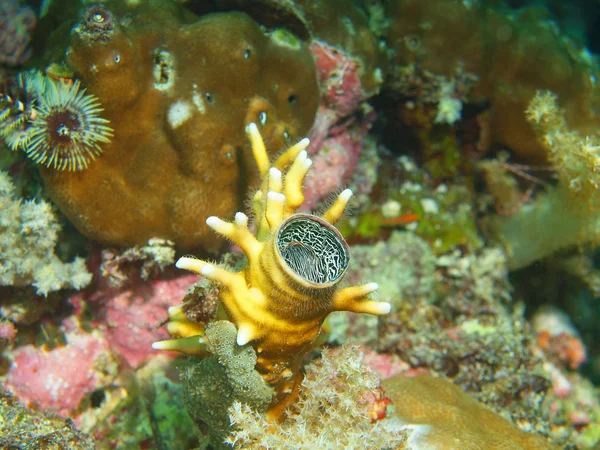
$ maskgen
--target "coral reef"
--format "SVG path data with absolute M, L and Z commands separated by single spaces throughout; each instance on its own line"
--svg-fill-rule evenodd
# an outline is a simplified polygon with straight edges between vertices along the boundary
M 209 215 L 230 216 L 242 203 L 247 186 L 257 179 L 243 131 L 244 124 L 257 122 L 272 154 L 306 133 L 313 122 L 319 95 L 314 63 L 307 45 L 284 29 L 264 30 L 247 15 L 239 12 L 209 14 L 198 18 L 175 4 L 156 0 L 129 8 L 126 4 L 93 6 L 71 32 L 67 63 L 77 80 L 99 99 L 106 110 L 102 113 L 114 129 L 114 138 L 102 147 L 102 154 L 82 173 L 68 173 L 42 167 L 41 171 L 51 197 L 83 234 L 104 244 L 129 247 L 144 244 L 151 238 L 170 239 L 180 248 L 201 247 L 214 251 L 222 244 L 211 238 L 208 226 L 198 219 Z
M 371 246 L 356 246 L 352 249 L 356 264 L 348 275 L 350 281 L 362 277 L 375 280 L 379 284 L 378 299 L 389 302 L 394 309 L 407 302 L 413 303 L 422 301 L 429 304 L 435 299 L 435 271 L 437 262 L 428 244 L 421 238 L 411 232 L 394 231 L 386 242 L 381 241 Z
M 190 275 L 177 278 L 145 282 L 139 279 L 131 281 L 125 288 L 117 289 L 108 285 L 102 279 L 90 290 L 71 295 L 67 301 L 73 314 L 64 319 L 46 320 L 41 326 L 44 331 L 40 340 L 13 348 L 5 357 L 11 364 L 7 371 L 6 387 L 19 396 L 21 401 L 37 405 L 69 417 L 77 417 L 88 409 L 93 394 L 112 385 L 121 386 L 125 381 L 116 379 L 120 373 L 138 369 L 152 360 L 159 353 L 150 347 L 153 341 L 168 338 L 167 332 L 159 328 L 164 318 L 164 310 L 178 303 L 188 288 L 198 277 Z M 10 335 L 7 335 L 7 345 L 10 345 Z M 26 335 L 32 333 L 25 328 Z
M 430 303 L 434 301 L 436 293 L 435 271 L 436 267 L 436 260 L 427 242 L 410 232 L 394 231 L 386 241 L 380 241 L 373 245 L 358 245 L 353 247 L 353 266 L 348 270 L 347 278 L 349 282 L 357 283 L 364 279 L 374 280 L 378 284 L 377 299 L 391 304 L 393 312 L 397 310 L 404 304 L 421 302 Z M 328 319 L 328 342 L 335 342 L 339 344 L 361 343 L 378 348 L 378 318 L 339 312 Z
M 62 292 L 51 293 L 46 297 L 41 296 L 36 294 L 33 288 L 22 287 L 3 287 L 1 291 L 3 296 L 0 306 L 0 314 L 2 318 L 11 322 L 16 325 L 24 326 L 35 324 L 48 313 L 54 312 L 61 302 Z
M 175 256 L 174 243 L 170 241 L 156 238 L 148 240 L 147 245 L 141 246 L 135 246 L 119 254 L 116 250 L 107 249 L 102 252 L 102 262 L 100 268 L 103 277 L 107 278 L 110 284 L 115 287 L 122 287 L 137 271 L 142 280 L 147 280 L 154 274 L 161 272 L 175 261 Z
M 63 263 L 54 252 L 60 228 L 50 204 L 45 201 L 22 201 L 14 197 L 14 186 L 8 174 L 0 171 L 0 286 L 34 286 L 38 294 L 44 296 L 53 291 L 69 287 L 80 289 L 89 284 L 92 276 L 87 270 L 83 259 L 77 258 L 71 263 Z
M 283 448 L 310 448 L 316 444 L 321 448 L 336 448 L 358 449 L 362 448 L 411 450 L 424 448 L 447 449 L 456 448 L 457 443 L 466 448 L 476 448 L 480 443 L 491 449 L 559 449 L 537 434 L 522 432 L 514 425 L 475 400 L 449 381 L 429 376 L 406 377 L 399 375 L 379 382 L 378 377 L 365 366 L 362 354 L 355 346 L 338 350 L 324 351 L 321 358 L 307 367 L 307 372 L 296 407 L 288 412 L 288 420 L 276 428 L 270 426 L 266 418 L 241 403 L 235 403 L 229 410 L 231 421 L 236 427 L 226 441 L 236 448 Z
M 351 177 L 357 168 L 361 152 L 368 143 L 366 136 L 376 115 L 366 100 L 377 93 L 383 80 L 381 67 L 372 67 L 377 62 L 382 63 L 384 52 L 373 43 L 373 35 L 367 30 L 362 12 L 354 11 L 345 19 L 351 22 L 350 15 L 359 22 L 360 33 L 352 33 L 337 24 L 334 42 L 341 41 L 341 46 L 334 45 L 332 41 L 327 42 L 313 38 L 310 48 L 315 58 L 321 89 L 321 104 L 313 127 L 309 136 L 312 143 L 308 150 L 314 162 L 314 170 L 307 176 L 305 206 L 310 209 L 315 207 L 317 202 L 336 192 L 343 186 L 348 185 Z M 332 29 L 325 29 L 321 23 L 323 11 L 307 2 L 305 15 L 316 14 L 311 23 L 319 32 L 330 33 Z M 332 17 L 329 24 L 338 20 L 337 15 L 332 13 L 331 5 L 327 5 L 324 12 Z M 357 36 L 366 37 L 362 42 L 357 40 Z M 371 50 L 362 53 L 363 46 Z
M 305 201 L 303 208 L 312 209 L 322 200 L 338 192 L 342 186 L 347 186 L 353 179 L 358 168 L 360 157 L 365 148 L 374 144 L 366 137 L 374 116 L 370 115 L 357 122 L 351 118 L 346 123 L 336 124 L 336 119 L 340 119 L 332 110 L 321 107 L 318 112 L 315 124 L 311 132 L 310 137 L 312 143 L 308 150 L 313 162 L 313 170 L 307 175 L 305 190 Z M 368 180 L 361 193 L 369 192 L 374 183 L 372 179 Z
M 93 396 L 93 407 L 84 412 L 78 419 L 78 425 L 97 439 L 97 449 L 123 448 L 159 448 L 171 450 L 197 448 L 199 443 L 197 431 L 183 403 L 183 389 L 180 383 L 173 381 L 177 374 L 172 360 L 166 355 L 159 355 L 118 385 L 114 384 L 96 392 Z
M 11 66 L 17 66 L 25 63 L 31 57 L 31 48 L 30 44 L 32 32 L 36 24 L 36 17 L 34 12 L 31 7 L 20 4 L 19 0 L 5 0 L 0 5 L 0 34 L 3 36 L 0 39 L 0 64 L 5 64 Z
M 17 330 L 13 323 L 5 319 L 0 319 L 0 376 L 4 375 L 8 370 L 10 366 L 11 355 L 10 354 L 16 339 Z
M 0 4 L 0 384 L 17 397 L 0 394 L 0 447 L 15 448 L 316 448 L 563 448 L 567 450 L 597 448 L 600 442 L 599 351 L 600 277 L 599 260 L 600 162 L 597 29 L 600 6 L 589 7 L 576 25 L 552 14 L 587 2 L 561 2 L 405 0 L 229 0 L 43 1 L 31 48 L 34 14 L 15 0 Z M 245 201 L 253 215 L 241 213 Z M 56 215 L 47 198 L 64 214 Z
M 373 189 L 378 192 L 378 201 L 373 201 L 358 214 L 340 225 L 340 229 L 350 242 L 372 242 L 382 238 L 387 238 L 393 229 L 405 226 L 430 244 L 437 256 L 459 247 L 474 249 L 480 248 L 483 244 L 476 221 L 475 193 L 469 180 L 458 175 L 444 184 L 431 178 L 431 172 L 417 165 L 416 161 L 407 156 L 395 157 L 385 154 L 380 165 L 382 169 L 377 177 L 379 183 Z M 397 183 L 391 180 L 402 180 Z
M 126 287 L 119 289 L 104 285 L 97 286 L 92 294 L 75 294 L 69 300 L 81 315 L 89 308 L 92 315 L 92 323 L 96 329 L 101 330 L 110 345 L 112 351 L 120 357 L 130 367 L 135 369 L 147 362 L 158 353 L 150 347 L 154 341 L 167 338 L 167 333 L 159 327 L 164 319 L 164 310 L 176 305 L 185 294 L 189 286 L 197 280 L 196 276 L 189 275 L 172 279 L 153 280 L 148 282 L 138 279 L 129 283 Z
M 564 312 L 551 307 L 546 307 L 537 311 L 532 320 L 532 324 L 537 334 L 539 346 L 548 356 L 556 360 L 559 365 L 563 365 L 572 370 L 576 370 L 585 362 L 587 358 L 585 346 L 582 342 L 578 332 L 574 327 L 568 316 Z
M 305 208 L 314 209 L 318 203 L 347 185 L 357 166 L 363 147 L 374 145 L 365 137 L 376 115 L 367 101 L 377 94 L 384 82 L 388 61 L 388 51 L 379 38 L 381 29 L 369 19 L 371 10 L 381 12 L 377 5 L 365 4 L 361 1 L 329 1 L 316 4 L 310 1 L 286 2 L 263 0 L 252 2 L 242 2 L 235 0 L 218 0 L 219 10 L 242 10 L 269 26 L 274 22 L 282 24 L 299 35 L 310 37 L 310 50 L 315 60 L 321 95 L 319 111 L 309 136 L 312 143 L 308 150 L 314 162 L 314 170 L 310 172 L 306 180 Z M 361 180 L 365 192 L 369 191 L 373 181 L 364 177 Z M 193 4 L 192 10 L 211 11 L 210 6 Z M 344 16 L 339 15 L 339 8 L 344 8 Z
M 344 115 L 350 114 L 361 101 L 353 92 L 360 92 L 363 100 L 377 93 L 385 80 L 388 64 L 388 51 L 379 39 L 383 31 L 381 26 L 372 19 L 377 12 L 378 2 L 364 2 L 360 0 L 334 0 L 316 3 L 309 0 L 301 0 L 297 2 L 300 15 L 313 36 L 313 46 L 324 46 L 316 52 L 318 60 L 321 56 L 321 50 L 325 51 L 330 66 L 335 69 L 334 73 L 327 73 L 328 80 L 326 90 L 333 89 L 330 99 L 340 106 L 340 100 L 348 106 Z M 355 106 L 350 106 L 344 99 L 352 98 Z M 349 90 L 345 85 L 349 80 L 354 87 Z M 350 81 L 355 77 L 358 81 Z
M 376 336 L 372 331 L 375 324 L 366 325 L 357 317 L 336 318 L 329 323 L 333 329 L 329 339 L 345 343 L 350 333 L 353 340 L 377 349 L 379 354 L 369 353 L 369 365 L 384 375 L 401 374 L 408 376 L 431 374 L 450 379 L 477 399 L 526 431 L 535 430 L 560 445 L 585 439 L 568 419 L 578 404 L 591 425 L 594 406 L 584 406 L 578 398 L 588 390 L 572 378 L 568 365 L 577 358 L 577 346 L 566 347 L 573 350 L 569 358 L 549 354 L 561 348 L 546 346 L 548 355 L 538 346 L 540 342 L 524 319 L 522 308 L 511 306 L 512 288 L 508 282 L 507 258 L 500 249 L 486 248 L 467 255 L 457 251 L 434 258 L 430 245 L 408 232 L 395 232 L 390 238 L 390 245 L 355 246 L 355 263 L 347 278 L 353 282 L 364 274 L 379 282 L 379 299 L 393 303 L 392 313 L 378 318 L 379 326 Z M 565 394 L 564 385 L 569 386 Z

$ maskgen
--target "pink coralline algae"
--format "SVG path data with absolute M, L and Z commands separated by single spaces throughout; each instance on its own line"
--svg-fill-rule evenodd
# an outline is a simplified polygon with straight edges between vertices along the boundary
M 0 352 L 4 351 L 7 348 L 12 345 L 16 337 L 17 332 L 16 329 L 12 323 L 8 321 L 0 319 Z
M 169 276 L 148 282 L 137 276 L 131 276 L 124 287 L 115 287 L 111 285 L 111 280 L 100 276 L 100 271 L 97 266 L 98 261 L 93 257 L 89 265 L 95 267 L 96 283 L 87 290 L 73 294 L 69 299 L 75 316 L 81 317 L 85 314 L 89 315 L 91 325 L 105 337 L 112 351 L 131 368 L 136 369 L 159 352 L 152 349 L 153 342 L 170 338 L 168 334 L 161 325 L 167 318 L 168 307 L 178 305 L 186 294 L 188 288 L 198 280 L 198 275 Z
M 111 354 L 108 342 L 99 332 L 87 333 L 80 329 L 75 319 L 70 318 L 63 323 L 63 328 L 68 329 L 66 333 L 67 345 L 49 350 L 28 345 L 15 350 L 13 354 L 13 362 L 6 381 L 5 387 L 19 397 L 20 401 L 56 412 L 62 415 L 67 415 L 78 407 L 84 397 L 98 388 L 109 384 L 117 374 L 117 365 Z
M 16 66 L 25 63 L 29 58 L 31 54 L 31 46 L 30 48 L 31 35 L 36 23 L 36 18 L 32 9 L 27 6 L 21 6 L 18 0 L 3 0 L 0 4 L 0 64 L 6 64 L 10 66 Z
M 399 374 L 406 374 L 411 368 L 409 364 L 401 359 L 398 355 L 392 354 L 386 354 L 378 353 L 368 348 L 362 348 L 363 354 L 363 359 L 367 367 L 379 375 L 383 380 Z
M 105 329 L 105 335 L 112 349 L 116 353 L 132 368 L 137 368 L 159 351 L 152 350 L 152 342 L 170 338 L 163 327 L 159 329 L 160 323 L 166 319 L 166 312 L 169 307 L 178 305 L 190 286 L 199 278 L 195 275 L 187 275 L 176 279 L 166 280 L 157 280 L 122 290 L 108 289 L 96 291 L 89 299 L 98 318 L 96 325 Z
M 327 136 L 311 135 L 312 143 L 308 150 L 313 161 L 313 169 L 307 176 L 305 188 L 305 206 L 313 209 L 317 202 L 347 186 L 358 165 L 361 152 L 366 132 L 365 127 L 340 127 L 327 128 Z M 321 108 L 317 116 L 317 121 L 321 120 L 328 122 L 329 116 L 328 111 Z M 316 130 L 322 130 L 319 126 Z
M 374 114 L 370 113 L 371 109 L 365 102 L 369 96 L 362 87 L 359 72 L 359 62 L 339 49 L 315 39 L 310 48 L 316 60 L 321 89 L 321 105 L 309 136 L 311 140 L 311 145 L 308 150 L 313 160 L 313 169 L 306 179 L 305 206 L 312 208 L 321 200 L 347 186 L 358 165 L 360 155 L 365 137 L 374 118 Z M 367 113 L 363 119 L 357 121 L 355 115 L 359 111 Z
M 316 60 L 323 99 L 326 107 L 333 110 L 342 118 L 355 112 L 368 95 L 363 89 L 358 71 L 361 66 L 358 60 L 347 55 L 343 51 L 324 42 L 315 39 L 311 44 L 310 48 Z
M 27 404 L 35 404 L 64 416 L 73 416 L 86 396 L 112 383 L 119 372 L 119 367 L 128 366 L 135 369 L 159 353 L 151 348 L 152 342 L 169 338 L 167 332 L 159 327 L 166 317 L 166 312 L 169 307 L 179 303 L 190 285 L 199 279 L 195 274 L 167 280 L 157 280 L 147 283 L 140 280 L 123 289 L 112 288 L 101 282 L 89 296 L 84 291 L 74 295 L 69 299 L 75 314 L 62 321 L 61 328 L 66 338 L 66 345 L 49 350 L 29 345 L 16 349 L 13 353 L 13 361 L 8 373 L 5 387 Z M 78 325 L 84 313 L 91 316 L 92 333 L 85 331 Z

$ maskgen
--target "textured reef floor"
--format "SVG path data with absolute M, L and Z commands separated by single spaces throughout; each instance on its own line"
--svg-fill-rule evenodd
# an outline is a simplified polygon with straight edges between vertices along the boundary
M 596 2 L 540 1 L 533 6 L 514 1 L 402 0 L 251 0 L 108 0 L 0 1 L 0 448 L 21 449 L 492 449 L 592 449 L 600 447 L 600 143 L 599 44 L 593 31 L 600 12 Z

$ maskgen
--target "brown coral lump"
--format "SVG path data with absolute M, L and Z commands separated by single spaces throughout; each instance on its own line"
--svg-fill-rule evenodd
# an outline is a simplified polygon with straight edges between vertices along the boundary
M 386 396 L 391 397 L 395 410 L 394 414 L 414 429 L 405 448 L 457 449 L 526 450 L 549 450 L 558 448 L 546 442 L 541 436 L 525 433 L 497 414 L 486 408 L 455 385 L 444 379 L 427 376 L 408 378 L 398 376 L 382 381 Z
M 253 182 L 256 175 L 249 171 L 251 157 L 243 131 L 245 125 L 251 122 L 259 124 L 268 148 L 276 152 L 306 133 L 313 122 L 319 95 L 314 62 L 306 45 L 287 30 L 265 31 L 246 14 L 234 12 L 209 14 L 198 18 L 176 5 L 163 2 L 151 2 L 130 10 L 84 11 L 83 21 L 73 29 L 68 54 L 69 64 L 88 91 L 97 96 L 105 109 L 104 115 L 114 129 L 114 138 L 102 148 L 102 155 L 83 172 L 61 173 L 42 167 L 42 174 L 53 199 L 83 234 L 104 244 L 127 246 L 142 244 L 154 236 L 171 240 L 180 248 L 202 247 L 214 251 L 220 244 L 211 238 L 204 220 L 210 214 L 227 217 L 234 213 L 244 198 L 247 184 Z M 95 20 L 110 19 L 110 32 L 101 27 L 89 28 L 90 17 Z

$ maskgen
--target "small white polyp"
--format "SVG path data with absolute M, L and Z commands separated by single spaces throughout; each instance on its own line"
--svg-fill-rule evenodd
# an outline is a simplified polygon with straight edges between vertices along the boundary
M 235 215 L 235 223 L 239 226 L 243 227 L 247 227 L 248 223 L 248 218 L 245 214 L 241 212 L 237 212 Z

